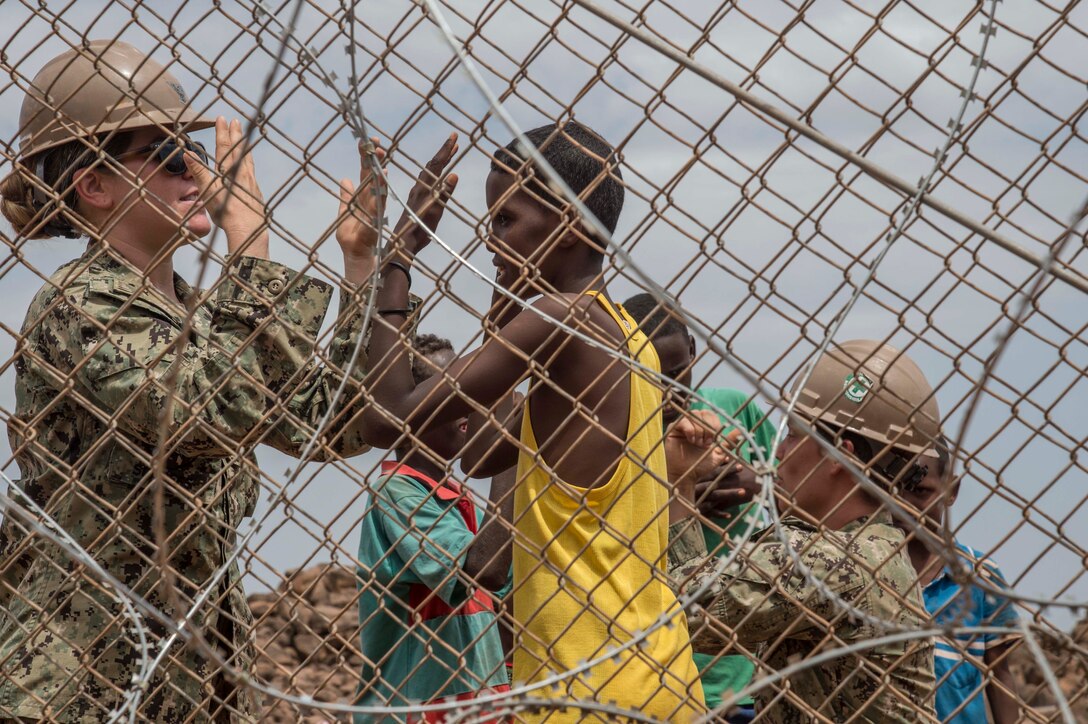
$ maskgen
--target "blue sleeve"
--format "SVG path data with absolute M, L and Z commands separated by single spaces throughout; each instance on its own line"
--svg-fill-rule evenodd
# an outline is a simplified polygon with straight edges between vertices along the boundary
M 990 591 L 980 589 L 981 599 L 981 621 L 982 625 L 1013 627 L 1018 626 L 1019 616 L 1015 608 L 1013 601 Z M 1000 570 L 994 565 L 983 560 L 979 565 L 979 578 L 1000 589 L 1008 589 L 1008 586 Z M 988 633 L 983 636 L 987 648 L 1003 643 L 1011 634 Z
M 398 483 L 395 477 L 377 489 L 374 495 L 378 521 L 392 548 L 419 582 L 433 591 L 448 605 L 457 607 L 467 599 L 468 591 L 458 575 L 474 535 L 466 526 L 456 506 L 444 506 L 426 491 L 413 483 Z

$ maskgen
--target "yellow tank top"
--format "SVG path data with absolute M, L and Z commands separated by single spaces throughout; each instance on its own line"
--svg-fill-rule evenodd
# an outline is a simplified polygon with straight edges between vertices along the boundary
M 558 690 L 546 688 L 535 693 L 544 698 L 574 698 L 608 702 L 671 722 L 686 722 L 703 710 L 703 693 L 691 652 L 686 620 L 665 580 L 665 553 L 668 540 L 668 489 L 658 480 L 666 480 L 659 387 L 637 372 L 630 374 L 630 405 L 626 451 L 609 482 L 589 490 L 572 481 L 558 481 L 537 458 L 538 447 L 526 399 L 523 419 L 515 507 L 518 534 L 514 552 L 514 615 L 524 630 L 514 656 L 514 679 L 530 683 L 570 669 L 629 640 L 634 633 L 647 628 L 668 610 L 674 613 L 671 626 L 659 628 L 644 643 L 563 682 Z M 657 353 L 622 307 L 614 308 L 604 297 L 591 293 L 622 329 L 630 355 L 648 368 L 659 370 Z M 527 721 L 570 722 L 600 720 L 587 712 L 547 710 L 538 715 L 521 714 Z

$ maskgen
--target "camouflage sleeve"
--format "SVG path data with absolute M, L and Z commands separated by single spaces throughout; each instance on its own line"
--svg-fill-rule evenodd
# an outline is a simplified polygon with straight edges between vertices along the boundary
M 715 580 L 707 585 L 699 600 L 705 610 L 688 619 L 695 651 L 714 652 L 733 637 L 747 647 L 770 640 L 788 631 L 791 636 L 801 635 L 835 613 L 836 607 L 794 568 L 791 559 L 779 540 L 742 546 L 735 558 Z M 804 533 L 792 537 L 797 532 L 787 528 L 793 547 L 802 551 L 802 559 L 829 587 L 846 600 L 852 600 L 863 585 L 843 552 L 831 550 L 832 542 Z M 702 538 L 701 532 L 685 531 L 679 547 L 676 569 L 672 565 L 672 549 L 677 542 L 670 539 L 670 570 L 681 591 L 692 590 L 714 572 L 717 558 L 701 559 L 689 555 L 698 545 L 695 538 Z M 678 563 L 687 550 L 687 564 Z
M 352 377 L 360 383 L 368 369 L 368 355 L 372 323 L 363 328 L 366 315 L 366 309 L 372 290 L 371 286 L 360 287 L 342 281 L 339 312 L 334 337 L 330 346 L 330 362 L 339 371 L 347 368 L 355 349 L 360 334 L 364 334 L 361 351 L 352 372 Z M 423 302 L 418 296 L 410 294 L 408 305 L 411 315 L 406 333 L 410 337 L 415 335 L 418 325 L 418 318 L 416 312 Z M 377 308 L 373 307 L 371 317 L 371 323 L 377 318 Z
M 321 445 L 314 447 L 313 460 L 325 460 L 331 453 L 346 457 L 361 454 L 370 449 L 364 438 L 362 411 L 368 401 L 361 383 L 369 370 L 369 337 L 377 315 L 376 309 L 372 310 L 369 323 L 364 326 L 367 305 L 372 287 L 360 287 L 343 282 L 340 295 L 340 304 L 326 365 L 315 360 L 301 384 L 295 388 L 287 401 L 287 414 L 282 416 L 265 442 L 290 455 L 299 455 L 330 404 L 346 372 L 349 376 L 334 417 L 328 427 L 329 434 Z M 423 300 L 410 294 L 409 308 L 412 312 L 407 333 L 414 336 L 419 318 L 415 313 Z
M 72 290 L 42 318 L 40 335 L 55 347 L 51 354 L 58 389 L 65 389 L 74 378 L 78 393 L 127 434 L 150 447 L 160 441 L 160 417 L 169 409 L 164 432 L 174 451 L 187 456 L 224 456 L 236 453 L 237 443 L 263 424 L 267 408 L 286 383 L 311 359 L 314 343 L 332 291 L 327 284 L 296 273 L 275 262 L 242 256 L 231 268 L 217 292 L 208 334 L 191 333 L 183 340 L 178 322 L 129 294 L 114 291 L 108 280 L 94 279 L 85 287 Z
M 703 568 L 709 557 L 704 535 L 697 518 L 690 517 L 670 525 L 668 533 L 667 569 L 674 582 L 674 589 L 683 588 L 684 583 Z
M 13 595 L 20 593 L 24 578 L 32 563 L 34 546 L 37 541 L 37 535 L 25 526 L 14 513 L 7 511 L 0 522 L 0 616 L 8 614 Z M 11 501 L 22 506 L 21 495 L 14 487 L 9 487 L 7 493 Z
M 283 265 L 269 260 L 243 256 L 227 267 L 225 281 L 217 288 L 215 321 L 218 333 L 230 332 L 247 347 L 256 353 L 264 387 L 271 393 L 280 393 L 286 384 L 312 363 L 316 340 L 331 299 L 332 287 L 326 283 L 294 271 Z

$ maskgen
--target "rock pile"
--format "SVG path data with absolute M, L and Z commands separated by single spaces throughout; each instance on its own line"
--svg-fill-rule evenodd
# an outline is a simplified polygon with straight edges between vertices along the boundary
M 350 703 L 359 685 L 362 660 L 358 650 L 359 632 L 355 575 L 348 569 L 331 563 L 299 571 L 289 571 L 286 581 L 274 592 L 251 595 L 249 600 L 256 622 L 256 673 L 264 683 L 295 696 L 309 696 L 318 701 Z M 287 724 L 350 721 L 350 717 L 271 700 L 266 697 L 264 721 Z
M 1072 710 L 1075 721 L 1088 722 L 1088 657 L 1066 646 L 1059 639 L 1042 639 L 1040 643 L 1057 681 Z M 1038 713 L 1046 717 L 1046 721 L 1062 721 L 1053 691 L 1046 682 L 1043 671 L 1026 646 L 1021 646 L 1012 654 L 1010 667 L 1019 687 L 1019 696 Z M 1081 649 L 1088 648 L 1088 618 L 1077 624 L 1072 633 L 1073 640 Z

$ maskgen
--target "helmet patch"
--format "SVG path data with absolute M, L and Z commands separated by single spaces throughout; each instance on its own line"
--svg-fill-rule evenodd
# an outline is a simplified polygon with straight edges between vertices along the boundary
M 852 402 L 859 403 L 863 401 L 873 385 L 873 381 L 863 373 L 858 373 L 857 375 L 851 374 L 847 376 L 844 382 L 844 397 Z
M 173 82 L 168 80 L 167 83 L 177 94 L 182 103 L 186 103 L 188 100 L 184 90 L 180 83 Z

